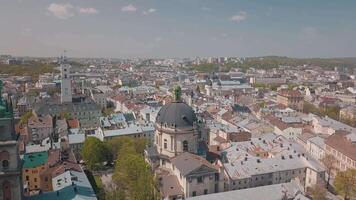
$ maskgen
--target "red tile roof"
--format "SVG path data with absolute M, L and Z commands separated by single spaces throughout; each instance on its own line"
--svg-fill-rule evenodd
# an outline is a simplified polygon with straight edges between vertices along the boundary
M 76 119 L 72 119 L 67 121 L 69 128 L 79 128 L 80 126 L 79 120 Z

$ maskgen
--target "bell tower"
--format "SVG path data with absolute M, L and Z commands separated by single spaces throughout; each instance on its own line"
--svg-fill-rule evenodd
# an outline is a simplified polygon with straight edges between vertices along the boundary
M 70 71 L 70 67 L 71 67 L 68 63 L 65 55 L 62 55 L 60 60 L 61 76 L 61 103 L 68 103 L 72 102 L 72 93 L 71 84 Z
M 22 199 L 22 188 L 21 171 L 21 167 L 18 149 L 18 143 L 14 128 L 14 124 L 13 113 L 12 108 L 7 101 L 2 98 L 2 94 L 3 84 L 0 80 L 0 200 L 18 200 Z

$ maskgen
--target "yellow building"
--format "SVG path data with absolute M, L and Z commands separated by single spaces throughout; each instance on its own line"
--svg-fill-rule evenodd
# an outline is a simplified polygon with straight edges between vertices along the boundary
M 25 154 L 23 159 L 24 163 L 23 168 L 23 173 L 24 188 L 26 192 L 30 192 L 36 190 L 40 190 L 40 185 L 41 187 L 40 180 L 40 173 L 46 169 L 47 167 L 46 162 L 47 164 L 48 158 L 48 152 L 37 152 L 39 153 L 35 153 Z

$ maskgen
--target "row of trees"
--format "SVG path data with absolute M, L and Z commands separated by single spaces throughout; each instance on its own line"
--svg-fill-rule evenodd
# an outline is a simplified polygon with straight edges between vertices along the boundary
M 156 182 L 154 178 L 154 175 L 150 167 L 146 162 L 143 155 L 144 150 L 147 144 L 146 139 L 134 139 L 127 137 L 116 138 L 107 142 L 103 142 L 94 137 L 88 137 L 86 140 L 82 149 L 82 157 L 88 169 L 93 170 L 98 170 L 102 168 L 104 163 L 115 163 L 115 167 L 113 177 L 113 183 L 112 188 L 108 188 L 100 197 L 102 199 L 116 199 L 123 200 L 127 199 L 140 200 L 157 200 L 159 195 L 156 190 Z
M 18 76 L 29 75 L 27 76 L 32 76 L 33 79 L 38 79 L 39 74 L 56 72 L 55 68 L 56 66 L 52 64 L 46 64 L 34 62 L 29 62 L 31 63 L 26 63 L 19 65 L 10 65 L 0 64 L 0 74 L 6 74 Z
M 340 109 L 335 107 L 328 107 L 321 109 L 318 108 L 312 104 L 306 101 L 304 101 L 303 108 L 303 112 L 308 113 L 312 113 L 321 116 L 327 116 L 333 119 L 338 120 L 339 118 L 339 113 Z
M 356 127 L 356 120 L 352 119 L 340 119 L 340 108 L 338 107 L 326 107 L 321 109 L 306 101 L 305 101 L 303 105 L 303 112 L 306 113 L 312 113 L 321 116 L 327 116 L 335 120 L 341 121 L 342 122 L 346 124 L 351 126 Z

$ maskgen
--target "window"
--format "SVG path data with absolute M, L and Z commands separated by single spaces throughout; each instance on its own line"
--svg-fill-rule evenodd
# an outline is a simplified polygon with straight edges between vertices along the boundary
M 26 181 L 29 181 L 29 176 L 27 174 L 26 179 Z
M 219 173 L 215 173 L 215 181 L 219 181 Z
M 188 151 L 188 141 L 184 140 L 186 141 L 183 141 L 183 151 Z
M 2 168 L 4 169 L 8 169 L 9 167 L 9 161 L 7 160 L 3 160 L 2 163 Z
M 171 144 L 170 147 L 173 152 L 173 142 L 174 144 L 173 140 L 173 136 L 172 135 L 170 140 Z
M 203 181 L 203 177 L 201 176 L 199 177 L 197 177 L 197 181 L 198 183 L 202 183 Z
M 12 192 L 11 190 L 11 186 L 10 182 L 9 182 L 5 180 L 3 183 L 2 187 L 3 195 L 3 199 L 6 200 L 11 200 L 11 196 Z
M 193 191 L 192 194 L 193 197 L 196 196 L 196 191 Z
M 34 182 L 37 182 L 37 178 L 34 178 Z
M 167 149 L 167 139 L 164 139 L 164 149 Z

